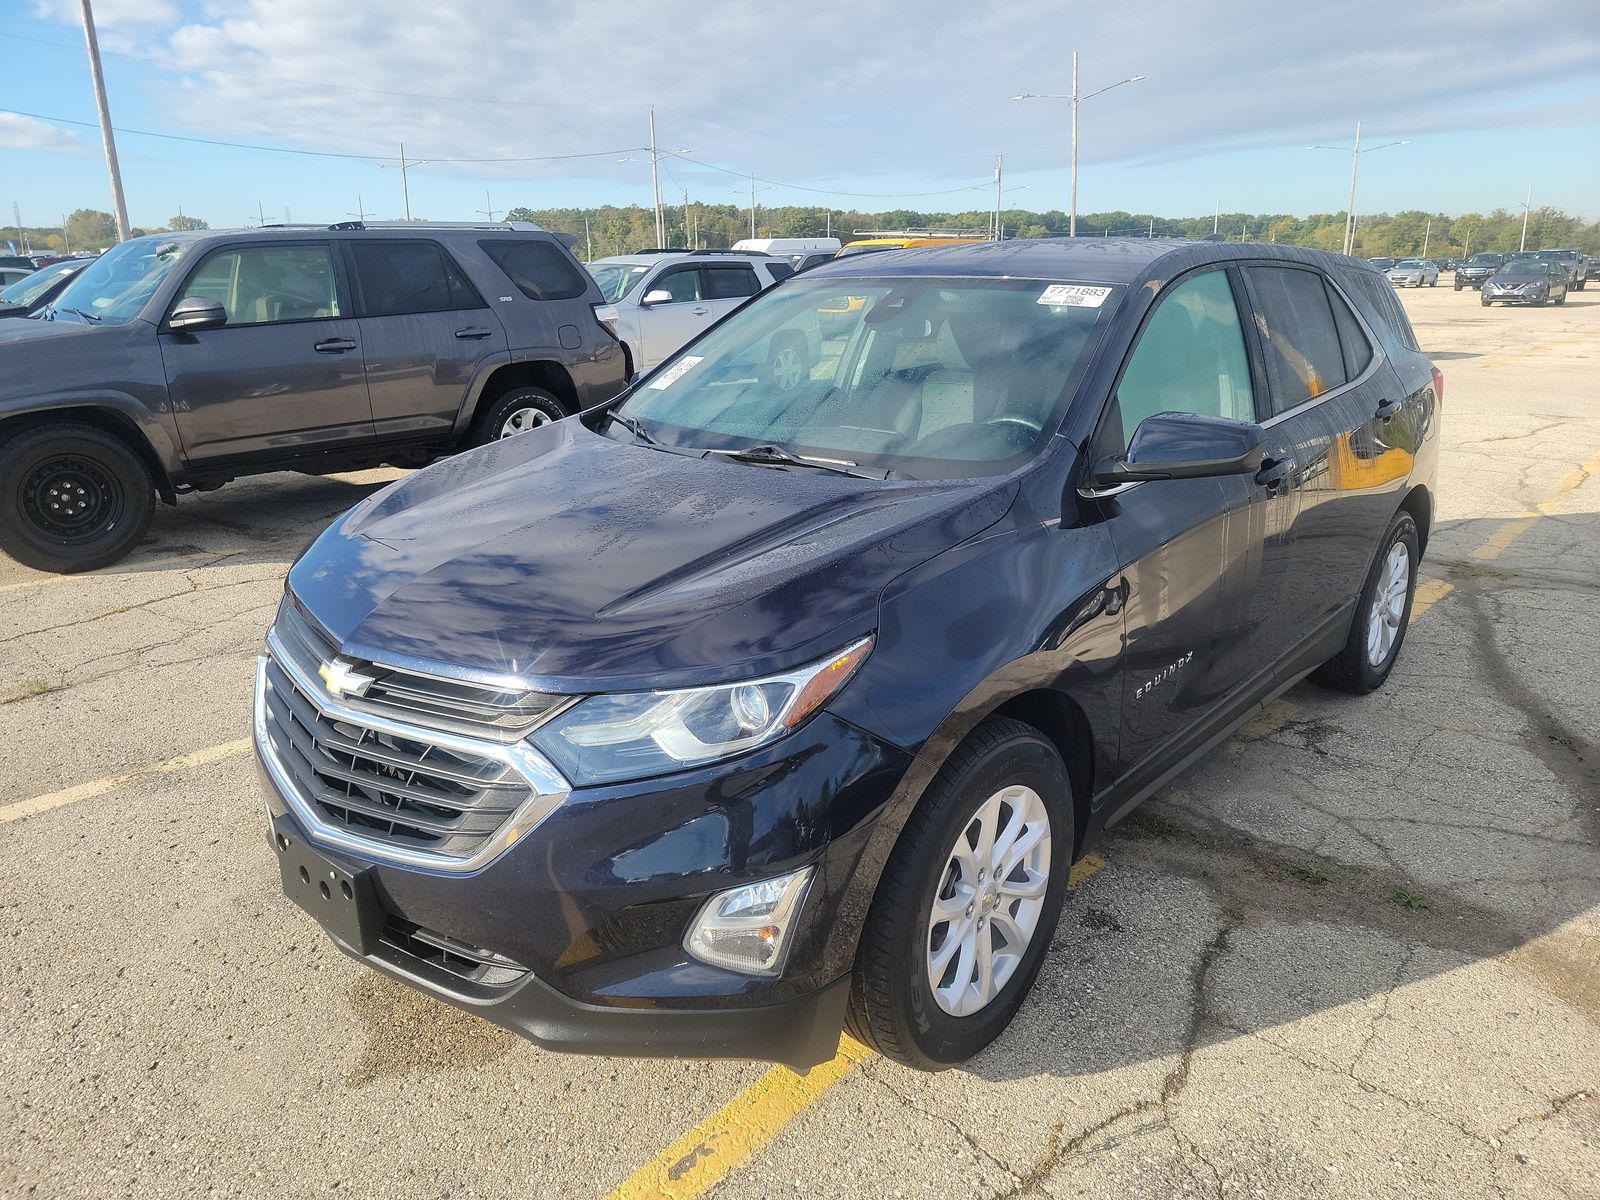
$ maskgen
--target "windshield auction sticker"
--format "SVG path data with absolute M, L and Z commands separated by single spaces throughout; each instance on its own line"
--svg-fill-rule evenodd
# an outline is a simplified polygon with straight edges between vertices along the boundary
M 1068 284 L 1054 284 L 1046 288 L 1037 299 L 1037 304 L 1054 306 L 1099 308 L 1111 293 L 1112 288 L 1108 287 Z
M 657 390 L 665 390 L 700 362 L 703 361 L 703 357 L 689 356 L 681 359 L 668 369 L 650 381 L 647 387 Z

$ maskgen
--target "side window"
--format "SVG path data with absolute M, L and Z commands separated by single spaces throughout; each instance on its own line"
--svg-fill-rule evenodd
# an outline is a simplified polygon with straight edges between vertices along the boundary
M 768 270 L 774 281 L 780 281 L 795 272 L 794 266 L 786 260 L 776 259 L 766 265 Z
M 1256 318 L 1263 341 L 1274 412 L 1281 412 L 1297 407 L 1346 382 L 1346 369 L 1333 313 L 1321 275 L 1314 271 L 1289 268 L 1250 267 L 1249 272 L 1259 307 Z
M 1182 280 L 1158 301 L 1125 367 L 1113 401 L 1124 436 L 1124 446 L 1144 419 L 1159 412 L 1182 412 L 1252 421 L 1256 418 L 1249 365 L 1239 316 L 1226 272 L 1212 269 Z
M 647 293 L 659 290 L 666 290 L 670 295 L 674 303 L 702 300 L 700 277 L 700 271 L 695 268 L 683 268 L 666 273 L 647 286 Z
M 215 253 L 202 264 L 188 282 L 182 295 L 216 300 L 226 309 L 228 326 L 242 326 L 337 317 L 341 315 L 330 247 L 325 244 L 289 244 L 274 246 L 251 246 Z
M 365 317 L 437 312 L 483 307 L 483 303 L 447 254 L 433 241 L 366 240 L 350 243 Z
M 1325 279 L 1329 303 L 1333 312 L 1342 350 L 1346 375 L 1350 380 L 1359 377 L 1367 368 L 1373 357 L 1373 349 L 1365 333 L 1346 302 Z
M 500 238 L 482 240 L 477 244 L 527 298 L 538 300 L 568 299 L 581 296 L 587 291 L 588 282 L 579 269 L 556 247 L 546 242 L 532 238 Z
M 760 291 L 762 286 L 752 268 L 714 266 L 702 268 L 705 279 L 705 299 L 714 300 L 749 297 Z

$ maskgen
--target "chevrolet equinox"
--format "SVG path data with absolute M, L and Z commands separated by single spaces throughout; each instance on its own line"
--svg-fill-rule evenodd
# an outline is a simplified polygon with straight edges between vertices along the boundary
M 1304 676 L 1359 694 L 1383 685 L 1401 649 L 1432 513 L 1442 385 L 1383 276 L 1357 260 L 1283 246 L 1090 239 L 963 245 L 837 259 L 755 297 L 608 403 L 427 468 L 360 502 L 321 535 L 294 566 L 256 678 L 254 732 L 283 886 L 345 951 L 387 975 L 555 1048 L 608 1053 L 765 1058 L 805 1068 L 833 1055 L 842 1026 L 889 1057 L 929 1070 L 969 1058 L 1004 1030 L 1035 980 L 1061 911 L 1069 869 L 1103 831 Z M 844 314 L 800 387 L 773 385 L 762 347 L 815 324 L 818 310 Z

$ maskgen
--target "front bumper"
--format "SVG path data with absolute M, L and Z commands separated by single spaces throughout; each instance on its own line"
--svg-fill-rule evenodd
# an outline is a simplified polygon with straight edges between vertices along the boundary
M 1549 301 L 1550 296 L 1549 292 L 1527 293 L 1513 293 L 1495 292 L 1484 290 L 1482 294 L 1484 303 L 1501 303 L 1530 305 Z
M 378 917 L 358 937 L 338 921 L 317 918 L 339 947 L 376 970 L 554 1049 L 606 1054 L 764 1059 L 803 1069 L 833 1057 L 840 1032 L 856 933 L 864 915 L 843 904 L 877 815 L 910 764 L 910 757 L 824 711 L 790 737 L 732 763 L 637 784 L 576 790 L 537 827 L 474 872 L 449 874 L 367 860 L 326 843 L 296 815 L 256 749 L 276 853 L 314 853 L 312 861 L 354 878 L 376 898 Z M 782 978 L 760 979 L 699 963 L 681 948 L 690 921 L 711 893 L 808 865 L 817 867 Z

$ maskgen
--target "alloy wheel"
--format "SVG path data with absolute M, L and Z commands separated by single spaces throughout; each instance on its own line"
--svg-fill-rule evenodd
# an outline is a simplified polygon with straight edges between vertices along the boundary
M 553 423 L 549 414 L 538 408 L 530 406 L 513 410 L 508 414 L 503 422 L 498 436 L 503 439 L 536 428 Z
M 1389 657 L 1398 638 L 1409 592 L 1411 569 L 1409 550 L 1405 544 L 1397 541 L 1390 549 L 1374 594 L 1368 621 L 1366 649 L 1368 661 L 1375 668 L 1382 667 Z
M 1020 965 L 1039 924 L 1048 887 L 1051 864 L 1051 828 L 1048 812 L 1039 794 L 1027 786 L 1013 785 L 994 793 L 977 808 L 949 850 L 927 922 L 925 954 L 928 980 L 937 1005 L 952 1016 L 965 1017 L 982 1011 L 1002 991 Z
M 781 392 L 789 392 L 798 387 L 805 377 L 806 373 L 802 357 L 793 346 L 786 346 L 775 354 L 771 368 L 773 380 Z

